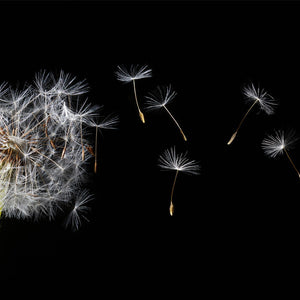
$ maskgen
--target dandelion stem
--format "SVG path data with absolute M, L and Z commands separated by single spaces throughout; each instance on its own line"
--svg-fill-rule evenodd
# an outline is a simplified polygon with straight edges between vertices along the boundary
M 173 120 L 180 131 L 185 141 L 187 141 L 187 139 L 184 133 L 183 132 L 183 131 L 179 124 L 171 113 L 167 108 L 165 105 L 163 106 Z
M 242 124 L 249 113 L 254 106 L 259 100 L 256 100 L 251 106 L 243 117 L 238 126 L 236 130 L 231 137 L 227 144 L 228 145 L 230 145 L 232 143 L 236 136 Z
M 97 171 L 97 147 L 98 141 L 97 142 L 98 137 L 97 139 L 98 133 L 98 127 L 96 126 L 95 142 L 95 156 L 94 169 L 94 173 L 98 172 Z
M 34 148 L 31 149 L 36 152 L 50 161 L 56 165 L 62 170 L 64 170 L 63 167 L 62 167 L 57 163 L 53 160 L 36 149 Z
M 134 94 L 136 103 L 139 113 L 140 118 L 143 123 L 145 123 L 145 120 L 144 115 L 140 109 L 138 102 L 136 90 L 135 81 L 134 79 L 132 80 L 133 84 Z
M 33 127 L 29 130 L 23 134 L 22 134 L 21 138 L 23 138 L 29 134 L 31 132 L 42 123 L 49 117 L 47 116 L 43 119 Z
M 83 142 L 83 138 L 82 123 L 82 119 L 80 122 L 80 135 L 81 139 L 82 151 L 82 161 L 84 161 L 85 155 L 84 147 Z
M 61 155 L 61 159 L 63 159 L 65 154 L 67 145 L 68 139 L 69 134 L 72 122 L 71 121 L 68 127 L 67 134 L 65 141 L 64 147 Z
M 171 197 L 169 211 L 171 216 L 173 216 L 174 212 L 173 197 L 175 185 L 178 174 L 179 171 L 177 169 L 176 172 L 172 188 L 171 193 Z
M 293 167 L 297 173 L 299 178 L 300 178 L 300 174 L 292 160 L 287 151 L 284 147 L 283 149 L 284 151 Z

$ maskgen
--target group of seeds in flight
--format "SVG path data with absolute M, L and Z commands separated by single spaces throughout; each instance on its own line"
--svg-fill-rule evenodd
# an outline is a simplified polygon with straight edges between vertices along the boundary
M 177 153 L 175 146 L 165 150 L 159 157 L 158 164 L 162 169 L 176 171 L 171 191 L 169 211 L 171 217 L 174 213 L 174 209 L 173 196 L 176 180 L 179 172 L 194 174 L 199 174 L 200 167 L 197 161 L 188 159 L 187 153 Z M 255 107 L 259 106 L 260 110 L 269 115 L 273 114 L 278 103 L 274 98 L 263 89 L 256 87 L 251 83 L 243 88 L 243 94 L 246 100 L 251 105 L 243 116 L 236 129 L 227 143 L 227 145 L 231 145 L 238 133 L 247 116 Z M 263 140 L 261 145 L 264 152 L 269 157 L 274 158 L 280 155 L 285 154 L 300 178 L 300 174 L 290 156 L 288 150 L 297 140 L 294 130 L 286 130 L 278 129 L 267 135 Z M 172 89 L 171 85 L 168 86 L 158 86 L 154 91 L 149 93 L 145 98 L 147 99 L 145 109 L 147 110 L 164 109 L 174 122 L 179 130 L 184 140 L 187 141 L 185 134 L 177 121 L 166 106 L 176 96 L 176 92 Z M 138 101 L 136 86 L 136 80 L 152 77 L 152 70 L 146 65 L 141 66 L 137 65 L 132 65 L 128 68 L 124 66 L 117 66 L 116 76 L 119 81 L 127 83 L 132 82 L 135 101 L 141 121 L 145 124 L 145 118 Z

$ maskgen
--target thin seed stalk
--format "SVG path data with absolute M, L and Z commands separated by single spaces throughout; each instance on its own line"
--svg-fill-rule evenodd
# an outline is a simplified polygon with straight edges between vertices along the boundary
M 236 130 L 231 137 L 227 144 L 228 145 L 230 145 L 236 137 L 237 133 L 245 119 L 254 106 L 258 101 L 257 99 L 251 106 L 245 114 L 239 124 Z
M 297 173 L 299 178 L 300 178 L 300 174 L 292 160 L 290 156 L 285 148 L 283 148 L 284 151 L 293 167 Z
M 81 119 L 80 126 L 80 135 L 81 139 L 82 153 L 82 160 L 83 162 L 85 158 L 85 154 L 83 142 L 83 136 L 82 125 L 82 121 Z
M 1 218 L 2 212 L 4 204 L 2 200 L 5 196 L 7 192 L 8 186 L 8 184 L 1 189 L 3 190 L 0 190 L 0 220 Z M 0 180 L 1 182 L 4 178 L 9 182 L 10 182 L 13 170 L 11 167 L 8 174 L 5 173 L 5 175 L 3 174 L 1 174 Z M 0 168 L 0 172 L 2 168 L 6 168 L 7 164 L 5 162 L 3 166 L 1 163 Z M 9 166 L 10 168 L 10 165 Z
M 144 115 L 140 109 L 138 102 L 136 90 L 135 81 L 133 78 L 132 83 L 133 81 L 133 86 L 135 99 L 139 114 L 140 118 L 143 123 L 145 123 L 145 120 Z
M 180 131 L 180 132 L 182 135 L 184 140 L 187 141 L 187 139 L 182 129 L 179 124 L 171 113 L 167 108 L 165 105 L 163 106 L 172 119 L 173 120 Z
M 95 156 L 94 167 L 94 173 L 98 172 L 97 171 L 97 155 L 98 149 L 97 151 L 98 137 L 98 127 L 96 127 L 95 142 L 95 153 L 94 158 Z
M 178 174 L 179 171 L 177 169 L 176 172 L 173 183 L 171 193 L 170 205 L 169 210 L 171 216 L 173 216 L 174 212 L 173 198 L 174 190 L 176 182 L 176 181 Z

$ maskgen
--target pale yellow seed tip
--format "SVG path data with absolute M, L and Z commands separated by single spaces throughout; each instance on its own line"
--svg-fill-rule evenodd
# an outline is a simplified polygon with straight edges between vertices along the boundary
M 169 209 L 170 215 L 173 216 L 174 212 L 174 206 L 172 202 L 171 203 Z
M 185 135 L 181 129 L 181 133 L 184 139 L 184 141 L 187 141 L 187 139 Z
M 237 134 L 237 132 L 235 132 L 230 139 L 227 144 L 228 145 L 230 145 L 233 141 L 235 138 Z
M 139 115 L 142 122 L 145 123 L 145 121 L 144 114 L 140 111 L 139 110 Z
M 82 148 L 82 161 L 84 161 L 85 157 L 85 152 L 83 146 Z

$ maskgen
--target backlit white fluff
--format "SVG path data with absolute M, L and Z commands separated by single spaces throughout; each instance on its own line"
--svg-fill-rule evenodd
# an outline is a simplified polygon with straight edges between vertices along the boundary
M 140 80 L 138 79 L 148 78 L 152 76 L 152 70 L 146 65 L 140 66 L 142 65 L 132 65 L 128 68 L 123 65 L 119 65 L 118 67 L 117 65 L 117 71 L 115 72 L 117 79 L 117 80 L 127 83 L 125 82 L 130 82 L 134 80 Z
M 71 207 L 75 195 L 82 195 L 75 201 L 76 214 L 70 222 L 77 228 L 81 224 L 77 216 L 83 209 L 82 204 L 87 202 L 89 198 L 87 192 L 81 193 L 81 182 L 87 178 L 86 166 L 89 159 L 93 154 L 92 148 L 95 144 L 86 138 L 92 134 L 91 128 L 98 116 L 99 107 L 91 105 L 87 100 L 83 101 L 78 97 L 88 91 L 85 81 L 77 81 L 69 74 L 61 72 L 57 79 L 53 74 L 42 71 L 36 75 L 35 83 L 23 90 L 15 90 L 4 84 L 0 85 L 0 214 L 5 217 L 25 218 L 45 215 L 51 219 L 55 216 L 58 209 Z
M 295 131 L 293 130 L 283 131 L 285 130 L 274 130 L 274 132 L 273 133 L 268 135 L 263 139 L 262 144 L 262 148 L 266 155 L 270 156 L 270 157 L 274 158 L 279 155 L 285 154 L 287 157 L 300 178 L 300 174 L 294 163 L 291 158 L 287 150 L 293 147 L 293 146 L 298 139 L 299 138 L 295 135 Z
M 276 100 L 263 89 L 259 87 L 255 88 L 255 86 L 251 83 L 243 88 L 243 93 L 246 98 L 247 101 L 254 102 L 258 102 L 260 106 L 261 110 L 265 111 L 268 115 L 273 114 L 275 109 L 278 104 Z

